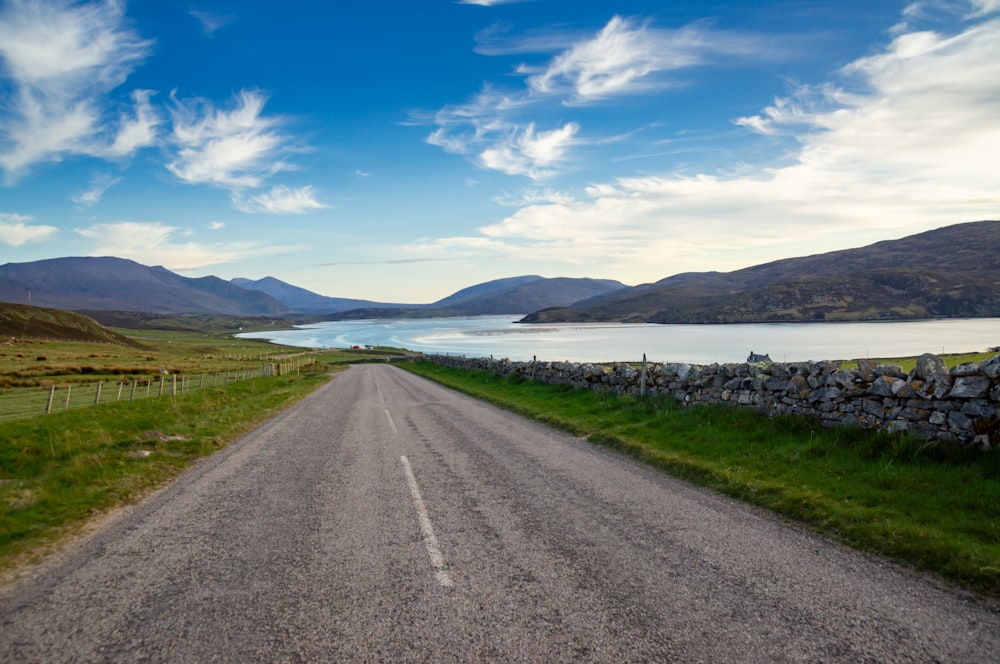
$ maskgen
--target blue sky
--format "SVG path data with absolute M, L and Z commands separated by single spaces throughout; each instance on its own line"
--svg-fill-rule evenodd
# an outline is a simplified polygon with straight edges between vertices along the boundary
M 438 0 L 366 2 L 140 0 L 92 2 L 0 0 L 0 263 L 79 255 L 123 257 L 190 276 L 275 277 L 324 295 L 402 302 L 431 302 L 473 283 L 522 274 L 617 279 L 632 286 L 686 271 L 731 270 L 768 261 L 859 246 L 956 223 L 1000 217 L 1000 0 L 870 0 L 678 1 Z

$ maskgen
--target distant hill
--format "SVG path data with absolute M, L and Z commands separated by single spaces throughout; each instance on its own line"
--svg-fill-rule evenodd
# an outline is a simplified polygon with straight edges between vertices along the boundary
M 101 325 L 92 319 L 83 315 L 67 311 L 25 305 L 4 303 L 0 302 L 0 340 L 10 338 L 21 339 L 66 340 L 117 344 L 138 347 L 142 347 L 139 343 Z
M 713 272 L 680 274 L 655 282 L 579 302 L 572 306 L 540 310 L 524 318 L 523 323 L 601 321 L 675 323 L 714 323 L 913 319 L 935 317 L 981 317 L 1000 316 L 1000 221 L 983 221 L 950 226 L 896 240 L 884 241 L 865 247 L 777 261 L 728 273 Z
M 231 283 L 248 290 L 259 291 L 267 294 L 281 302 L 294 312 L 305 314 L 326 314 L 367 307 L 390 308 L 413 306 L 387 303 L 381 303 L 365 300 L 324 296 L 287 283 L 272 277 L 265 277 L 258 280 L 252 280 L 244 278 L 233 278 Z
M 479 290 L 470 296 L 459 297 L 463 290 L 430 306 L 436 309 L 447 308 L 459 309 L 469 315 L 484 315 L 528 312 L 543 308 L 571 304 L 579 301 L 620 291 L 627 287 L 619 281 L 582 278 L 560 278 L 521 277 L 490 282 L 473 287 Z M 483 288 L 491 285 L 499 287 L 489 289 Z
M 245 289 L 217 277 L 186 278 L 161 267 L 147 267 L 133 261 L 111 257 L 70 257 L 45 260 L 27 263 L 10 263 L 0 266 L 0 298 L 7 302 L 78 311 L 85 310 L 130 311 L 168 314 L 191 313 L 207 313 L 246 316 L 280 316 L 289 312 L 288 307 L 266 293 Z
M 543 277 L 536 275 L 526 275 L 493 280 L 464 288 L 428 306 L 435 308 L 462 308 L 465 304 L 473 302 L 481 298 L 494 296 L 502 292 L 518 288 L 530 283 L 542 281 Z M 510 313 L 508 310 L 500 313 Z
M 328 318 L 334 320 L 399 317 L 414 318 L 440 316 L 524 314 L 540 308 L 567 305 L 582 299 L 607 294 L 627 287 L 618 281 L 581 278 L 547 278 L 532 275 L 494 280 L 468 287 L 434 303 L 389 309 L 384 307 L 368 307 L 341 312 Z

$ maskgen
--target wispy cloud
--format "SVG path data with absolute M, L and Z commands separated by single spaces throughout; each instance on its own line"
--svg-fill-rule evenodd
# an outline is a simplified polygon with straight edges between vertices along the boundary
M 505 4 L 510 4 L 520 2 L 531 1 L 529 0 L 455 0 L 456 4 L 472 5 L 489 7 L 490 6 L 495 6 Z
M 513 175 L 541 179 L 557 173 L 574 146 L 604 142 L 603 137 L 582 138 L 582 125 L 574 119 L 544 128 L 530 115 L 554 107 L 571 107 L 686 84 L 675 74 L 698 66 L 720 62 L 758 61 L 778 57 L 779 48 L 757 36 L 717 31 L 701 23 L 674 30 L 656 29 L 649 24 L 615 16 L 598 33 L 566 43 L 570 34 L 558 28 L 548 40 L 541 31 L 524 36 L 508 36 L 505 26 L 497 25 L 479 34 L 477 51 L 490 54 L 550 52 L 554 43 L 566 46 L 544 65 L 521 64 L 515 72 L 524 78 L 523 88 L 505 91 L 488 84 L 467 103 L 443 107 L 432 119 L 437 126 L 426 140 L 450 153 L 465 155 L 480 166 Z
M 411 264 L 434 263 L 461 262 L 469 259 L 466 257 L 437 257 L 433 258 L 416 258 L 394 259 L 367 261 L 348 261 L 324 263 L 318 265 L 315 267 L 363 266 L 366 265 L 402 265 Z M 500 256 L 486 256 L 479 254 L 475 258 L 491 258 Z
M 243 90 L 236 95 L 234 106 L 228 110 L 216 109 L 212 103 L 204 99 L 181 100 L 172 95 L 171 117 L 173 122 L 172 141 L 177 147 L 176 157 L 166 166 L 174 175 L 188 184 L 211 184 L 234 189 L 259 187 L 265 179 L 290 167 L 282 158 L 288 151 L 288 138 L 279 131 L 281 118 L 261 115 L 267 98 L 258 91 Z
M 208 36 L 212 36 L 216 31 L 232 22 L 235 16 L 228 14 L 222 14 L 212 11 L 201 9 L 192 9 L 187 13 L 200 23 L 204 32 Z
M 9 180 L 18 176 L 29 167 L 42 161 L 58 161 L 69 153 L 106 157 L 124 156 L 152 142 L 156 118 L 149 110 L 147 93 L 133 95 L 135 109 L 132 117 L 122 116 L 117 123 L 109 117 L 111 106 L 105 95 L 123 83 L 136 66 L 147 57 L 153 45 L 129 28 L 124 18 L 122 4 L 111 0 L 86 4 L 55 0 L 13 0 L 0 9 L 0 54 L 11 91 L 10 101 L 0 108 L 0 164 Z
M 292 188 L 282 185 L 277 185 L 267 192 L 245 197 L 240 191 L 233 194 L 233 203 L 236 208 L 246 213 L 299 214 L 316 210 L 325 209 L 327 206 L 319 201 L 315 189 L 311 186 Z
M 565 161 L 568 150 L 574 143 L 574 138 L 580 127 L 575 123 L 568 123 L 562 127 L 547 131 L 536 132 L 534 122 L 513 131 L 480 154 L 479 159 L 483 166 L 512 175 L 526 175 L 534 179 L 543 178 L 553 173 L 553 168 Z
M 121 178 L 114 177 L 104 174 L 95 176 L 91 179 L 90 188 L 71 198 L 72 201 L 80 205 L 91 206 L 99 202 L 107 190 L 121 181 Z
M 718 56 L 730 58 L 745 56 L 758 60 L 772 50 L 761 39 L 747 35 L 719 32 L 697 24 L 674 30 L 655 29 L 647 23 L 640 24 L 616 15 L 594 38 L 580 42 L 559 55 L 543 68 L 522 66 L 518 72 L 529 75 L 526 83 L 533 91 L 544 94 L 558 94 L 569 103 L 581 103 L 614 96 L 634 94 L 671 84 L 664 74 L 692 68 Z
M 234 243 L 212 243 L 204 244 L 193 241 L 178 241 L 177 236 L 186 234 L 180 228 L 159 222 L 143 222 L 124 221 L 96 225 L 75 230 L 78 235 L 95 243 L 87 254 L 93 256 L 112 255 L 127 258 L 148 265 L 161 265 L 175 271 L 189 271 L 263 255 L 275 254 L 287 251 L 288 247 L 264 246 L 248 242 Z
M 0 241 L 11 246 L 18 247 L 28 243 L 43 241 L 52 237 L 58 233 L 58 229 L 52 226 L 44 225 L 30 225 L 31 217 L 14 213 L 8 213 L 0 212 Z
M 1000 170 L 984 167 L 986 156 L 1000 152 L 1000 21 L 986 16 L 945 32 L 923 29 L 897 34 L 883 50 L 852 62 L 833 80 L 803 87 L 754 116 L 736 119 L 738 125 L 758 133 L 790 136 L 800 148 L 780 165 L 745 165 L 737 172 L 684 176 L 668 173 L 596 183 L 580 194 L 528 203 L 498 223 L 481 228 L 479 236 L 427 241 L 422 248 L 428 253 L 444 252 L 454 245 L 473 247 L 482 239 L 492 254 L 501 249 L 523 260 L 558 260 L 583 264 L 599 261 L 638 282 L 689 270 L 732 269 L 745 266 L 751 252 L 757 261 L 849 247 L 961 221 L 996 218 L 1000 212 Z

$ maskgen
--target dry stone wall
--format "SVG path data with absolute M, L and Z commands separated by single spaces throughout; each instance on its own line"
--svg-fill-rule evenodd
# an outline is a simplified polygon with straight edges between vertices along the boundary
M 842 369 L 839 362 L 724 364 L 647 363 L 645 370 L 634 364 L 601 364 L 533 361 L 529 362 L 436 355 L 425 356 L 428 360 L 447 366 L 486 370 L 502 376 L 515 375 L 531 380 L 617 394 L 665 394 L 684 405 L 725 403 L 754 409 L 766 414 L 800 414 L 818 417 L 824 424 L 856 426 L 892 432 L 911 432 L 927 440 L 956 442 L 989 450 L 1000 443 L 1000 355 L 979 363 L 962 364 L 949 370 L 939 356 L 924 354 L 910 373 L 895 365 L 859 360 L 854 368 Z

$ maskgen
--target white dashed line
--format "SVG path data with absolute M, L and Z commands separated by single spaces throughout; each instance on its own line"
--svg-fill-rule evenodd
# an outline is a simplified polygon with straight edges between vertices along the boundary
M 400 456 L 405 471 L 413 502 L 424 538 L 424 542 L 438 581 L 443 587 L 452 587 L 453 583 L 445 567 L 445 562 L 432 527 L 424 502 L 410 464 L 406 456 Z
M 398 433 L 398 430 L 390 413 L 388 409 L 385 409 L 385 413 L 391 427 L 393 433 Z

